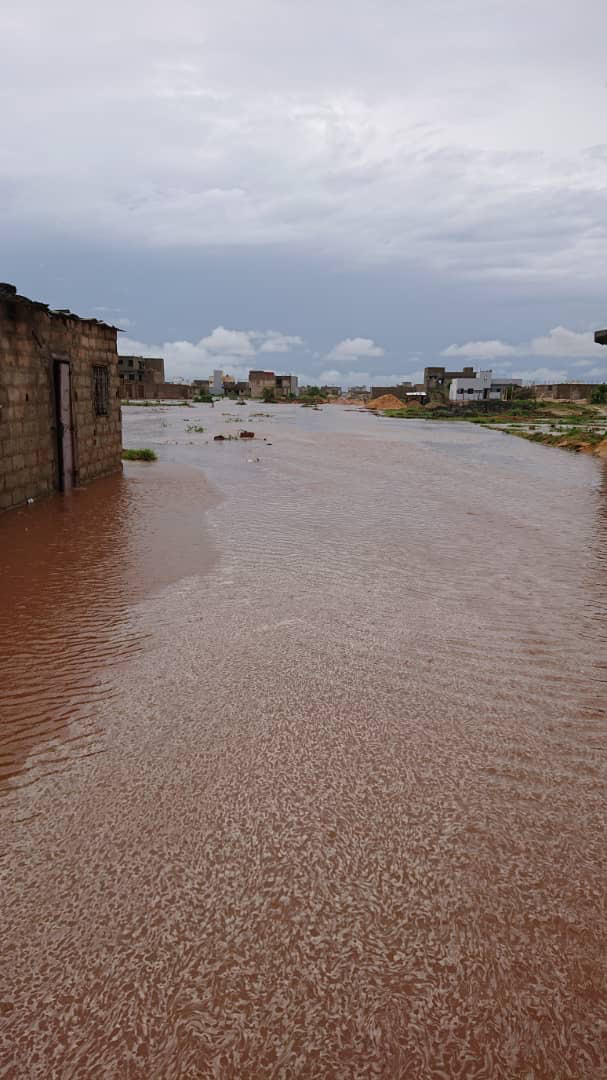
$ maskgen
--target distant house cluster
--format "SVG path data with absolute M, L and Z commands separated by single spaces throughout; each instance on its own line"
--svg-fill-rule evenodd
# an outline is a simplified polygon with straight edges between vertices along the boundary
M 386 395 L 391 395 L 405 402 L 465 404 L 486 401 L 509 401 L 523 388 L 523 379 L 497 376 L 490 369 L 477 372 L 470 366 L 457 370 L 450 370 L 442 366 L 425 367 L 423 383 L 415 384 L 406 381 L 393 385 L 380 385 L 353 387 L 348 391 L 348 397 L 363 402 Z M 588 382 L 562 382 L 558 383 L 534 383 L 526 387 L 526 392 L 539 400 L 591 401 L 597 388 L 603 384 Z M 607 345 L 607 330 L 595 331 L 594 339 L 597 344 Z
M 415 384 L 404 381 L 399 384 L 391 386 L 372 386 L 367 395 L 371 398 L 376 398 L 388 393 L 405 402 L 415 402 L 426 403 L 432 401 L 457 403 L 462 404 L 475 401 L 492 400 L 506 400 L 513 394 L 513 388 L 522 386 L 522 379 L 495 377 L 491 370 L 475 372 L 473 367 L 469 366 L 459 370 L 450 370 L 442 366 L 430 366 L 425 368 L 423 383 Z
M 244 399 L 290 400 L 298 395 L 298 377 L 292 374 L 278 375 L 273 372 L 254 370 L 249 371 L 247 380 L 237 381 L 231 374 L 225 373 L 220 369 L 215 369 L 209 378 L 194 379 L 191 383 L 183 382 L 166 382 L 164 370 L 164 359 L 138 356 L 119 356 L 120 393 L 123 400 L 189 400 L 205 396 L 218 397 L 225 396 Z
M 243 381 L 236 381 L 233 376 L 218 369 L 213 372 L 212 378 L 194 380 L 191 387 L 195 396 L 224 396 L 240 399 L 290 400 L 298 396 L 298 377 L 292 374 L 278 375 L 271 371 L 249 370 L 248 379 Z

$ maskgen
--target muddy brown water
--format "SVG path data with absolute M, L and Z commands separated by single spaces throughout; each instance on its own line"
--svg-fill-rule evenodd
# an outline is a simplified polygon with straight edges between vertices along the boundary
M 0 1018 L 0 1077 L 32 1078 L 331 1077 L 593 1078 L 607 1076 L 606 907 L 607 472 L 600 463 L 466 425 L 391 421 L 340 408 L 248 407 L 125 409 L 125 444 L 155 447 L 161 461 L 1 518 L 0 819 L 2 823 Z M 254 442 L 212 441 L 241 427 L 257 431 Z

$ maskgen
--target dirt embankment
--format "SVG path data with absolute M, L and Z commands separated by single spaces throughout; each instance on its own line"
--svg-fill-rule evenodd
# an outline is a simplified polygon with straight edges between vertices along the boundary
M 517 434 L 531 441 L 554 447 L 566 449 L 570 451 L 589 454 L 602 458 L 607 459 L 607 437 L 600 438 L 586 431 L 578 434 L 564 434 L 517 432 L 509 432 L 513 434 Z
M 366 404 L 366 408 L 372 410 L 388 410 L 401 409 L 407 405 L 407 402 L 401 400 L 392 394 L 385 394 L 371 401 Z

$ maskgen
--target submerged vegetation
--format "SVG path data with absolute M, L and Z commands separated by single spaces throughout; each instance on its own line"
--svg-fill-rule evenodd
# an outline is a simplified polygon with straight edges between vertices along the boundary
M 415 405 L 392 410 L 385 410 L 382 414 L 390 418 L 464 422 L 471 423 L 520 437 L 547 446 L 554 446 L 574 451 L 607 455 L 607 415 L 598 403 L 537 401 L 532 398 L 507 402 L 488 403 L 480 410 L 473 406 L 465 407 L 445 404 L 425 406 Z
M 129 449 L 122 449 L 122 456 L 123 460 L 152 462 L 157 460 L 157 455 L 151 448 Z
M 410 405 L 397 410 L 384 410 L 383 415 L 396 418 L 434 420 L 449 420 L 488 424 L 511 422 L 547 422 L 566 419 L 571 422 L 583 423 L 600 417 L 595 407 L 576 402 L 544 402 L 529 399 L 510 402 L 481 403 L 482 408 L 455 404 L 431 405 Z
M 596 428 L 575 426 L 555 432 L 539 432 L 535 430 L 510 428 L 506 429 L 507 433 L 544 445 L 562 448 L 577 452 L 593 453 L 597 451 L 602 455 L 604 451 L 607 455 L 607 429 L 600 430 Z
M 156 408 L 179 407 L 192 407 L 192 403 L 185 399 L 177 401 L 155 400 L 132 401 L 134 400 L 121 400 L 122 407 L 141 407 Z

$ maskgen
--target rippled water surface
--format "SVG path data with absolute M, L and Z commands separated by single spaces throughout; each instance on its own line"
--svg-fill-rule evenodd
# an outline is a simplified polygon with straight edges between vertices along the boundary
M 154 446 L 162 463 L 131 467 L 123 476 L 0 518 L 1 632 L 0 812 L 3 823 L 0 1000 L 0 1076 L 31 1078 L 331 1077 L 594 1078 L 607 1076 L 606 927 L 607 474 L 598 462 L 464 425 L 385 420 L 346 409 L 248 406 L 124 410 L 125 445 Z M 256 431 L 255 441 L 214 443 L 214 433 L 235 434 L 241 425 Z

